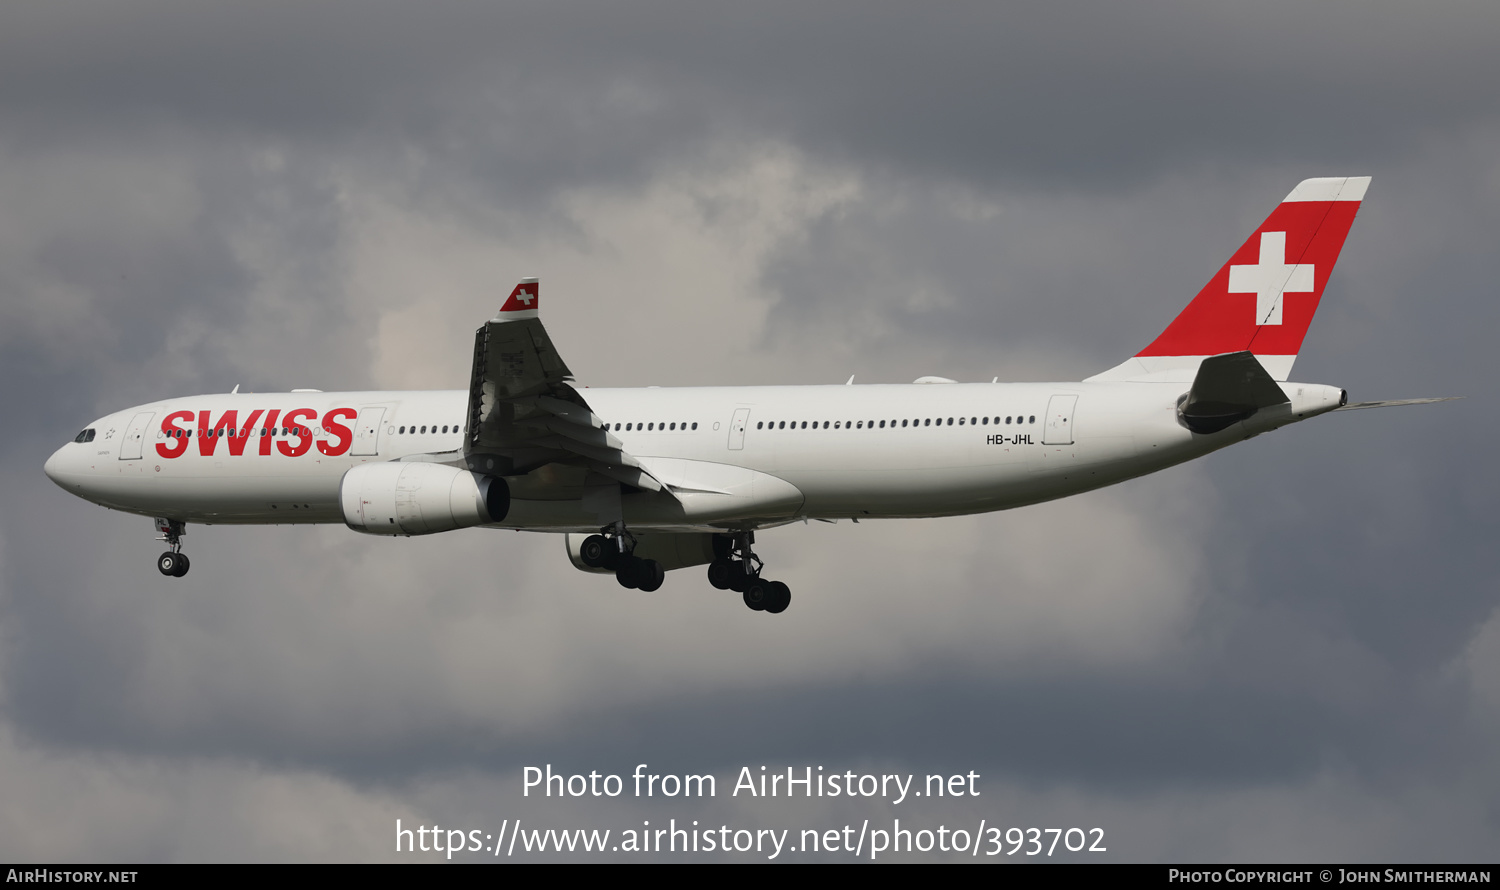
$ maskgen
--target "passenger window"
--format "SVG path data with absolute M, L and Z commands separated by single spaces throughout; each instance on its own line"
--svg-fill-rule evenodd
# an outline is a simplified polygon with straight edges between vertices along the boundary
M 964 425 L 964 418 L 960 417 L 958 420 L 959 425 Z
M 696 430 L 698 426 L 697 422 L 693 422 L 691 426 L 692 430 Z
M 1033 424 L 1037 421 L 1035 416 L 1030 416 L 1029 423 Z

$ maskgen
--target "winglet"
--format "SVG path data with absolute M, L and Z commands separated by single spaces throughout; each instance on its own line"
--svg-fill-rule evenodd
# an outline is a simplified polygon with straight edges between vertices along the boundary
M 539 279 L 535 277 L 525 277 L 517 284 L 492 321 L 502 322 L 539 317 Z

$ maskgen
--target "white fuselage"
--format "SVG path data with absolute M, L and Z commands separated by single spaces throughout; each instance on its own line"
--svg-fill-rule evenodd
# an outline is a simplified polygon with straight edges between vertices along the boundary
M 1211 435 L 1194 434 L 1181 424 L 1176 411 L 1188 383 L 1090 382 L 1086 383 L 958 384 L 605 389 L 579 390 L 626 451 L 673 492 L 631 494 L 624 498 L 625 520 L 636 528 L 699 529 L 758 527 L 803 518 L 919 517 L 981 513 L 1045 501 L 1108 485 L 1186 461 L 1253 435 L 1339 407 L 1341 390 L 1323 385 L 1280 384 L 1291 400 Z M 357 464 L 412 459 L 460 463 L 468 392 L 434 392 L 254 393 L 203 395 L 148 404 L 107 416 L 92 424 L 93 440 L 66 444 L 49 459 L 45 471 L 62 487 L 101 506 L 199 524 L 341 522 L 340 482 Z M 586 531 L 600 525 L 576 497 L 559 499 L 549 479 L 534 476 L 512 480 L 512 510 L 497 527 L 560 531 Z

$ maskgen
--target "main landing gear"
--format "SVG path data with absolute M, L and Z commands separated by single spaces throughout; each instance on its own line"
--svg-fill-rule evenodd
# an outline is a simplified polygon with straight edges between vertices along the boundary
M 161 535 L 156 539 L 166 542 L 170 549 L 159 556 L 157 566 L 163 576 L 183 577 L 190 569 L 190 562 L 187 556 L 181 552 L 181 538 L 186 532 L 185 523 L 176 520 L 157 518 L 156 526 Z
M 791 593 L 787 584 L 761 578 L 764 563 L 751 549 L 754 539 L 753 532 L 743 531 L 730 534 L 716 535 L 714 539 L 715 558 L 708 567 L 708 581 L 716 588 L 740 593 L 746 606 L 755 611 L 763 611 L 775 614 L 784 611 L 790 605 Z M 582 562 L 590 567 L 611 570 L 622 587 L 650 592 L 660 589 L 666 572 L 657 560 L 634 556 L 637 541 L 624 527 L 623 523 L 615 523 L 588 537 L 581 543 L 579 555 Z
M 624 527 L 622 522 L 601 530 L 602 534 L 590 535 L 581 545 L 580 556 L 583 562 L 591 567 L 614 570 L 617 581 L 622 587 L 650 592 L 660 588 L 665 578 L 665 571 L 657 560 L 634 557 L 636 541 Z
M 708 567 L 708 581 L 717 589 L 739 592 L 746 606 L 755 611 L 764 611 L 775 614 L 783 611 L 790 605 L 791 595 L 789 587 L 782 582 L 766 580 L 761 577 L 764 563 L 751 549 L 754 539 L 753 532 L 745 531 L 718 540 L 723 546 L 716 545 L 716 558 Z

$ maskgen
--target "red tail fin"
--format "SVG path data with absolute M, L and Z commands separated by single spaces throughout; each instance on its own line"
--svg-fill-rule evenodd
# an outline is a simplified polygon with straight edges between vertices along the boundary
M 1203 357 L 1249 350 L 1275 379 L 1286 381 L 1370 180 L 1370 176 L 1309 179 L 1299 184 L 1228 261 L 1166 330 L 1131 360 L 1091 379 L 1102 380 L 1169 376 L 1174 372 L 1187 374 L 1188 380 Z

